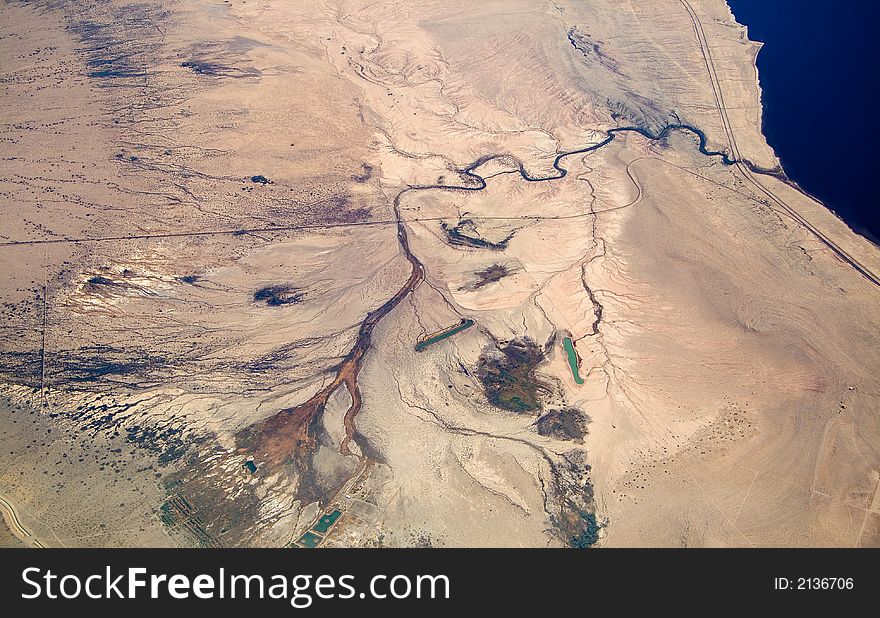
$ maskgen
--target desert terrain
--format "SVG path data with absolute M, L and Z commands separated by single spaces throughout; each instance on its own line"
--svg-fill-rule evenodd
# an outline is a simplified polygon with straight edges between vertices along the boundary
M 761 97 L 754 61 L 759 49 L 722 0 L 432 1 L 12 0 L 1 3 L 0 268 L 0 513 L 0 545 L 355 547 L 879 546 L 880 542 L 880 250 L 787 179 L 761 132 Z

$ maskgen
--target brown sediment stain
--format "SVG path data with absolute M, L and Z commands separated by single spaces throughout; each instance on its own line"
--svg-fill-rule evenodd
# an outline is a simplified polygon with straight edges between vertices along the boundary
M 345 385 L 351 397 L 351 403 L 344 416 L 345 436 L 338 451 L 343 455 L 352 455 L 349 445 L 355 438 L 362 452 L 361 459 L 376 459 L 378 455 L 372 452 L 367 442 L 358 434 L 354 421 L 362 406 L 362 398 L 357 379 L 372 341 L 372 334 L 376 325 L 400 303 L 424 278 L 423 264 L 411 253 L 405 228 L 399 213 L 399 203 L 404 191 L 396 197 L 394 205 L 398 221 L 398 239 L 405 256 L 413 267 L 406 282 L 394 295 L 376 310 L 369 312 L 360 326 L 355 344 L 335 370 L 335 378 L 303 404 L 284 410 L 238 433 L 236 439 L 239 450 L 253 456 L 260 469 L 270 474 L 281 465 L 292 464 L 300 474 L 299 494 L 319 498 L 308 480 L 313 478 L 312 459 L 317 449 L 317 436 L 320 420 L 329 398 L 340 386 Z

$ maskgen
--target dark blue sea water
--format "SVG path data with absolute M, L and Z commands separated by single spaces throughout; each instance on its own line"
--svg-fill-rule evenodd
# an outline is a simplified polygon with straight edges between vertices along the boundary
M 749 38 L 765 43 L 757 61 L 764 106 L 764 133 L 779 157 L 787 175 L 843 218 L 853 229 L 877 242 L 880 237 L 880 200 L 877 183 L 880 178 L 875 149 L 880 98 L 880 0 L 728 0 L 737 21 L 749 27 Z

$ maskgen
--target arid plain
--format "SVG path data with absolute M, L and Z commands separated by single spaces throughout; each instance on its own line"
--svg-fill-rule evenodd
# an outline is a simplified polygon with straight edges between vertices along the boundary
M 0 433 L 0 544 L 39 546 L 880 546 L 880 251 L 786 179 L 762 134 L 755 44 L 722 0 L 386 2 L 48 0 L 0 3 L 0 209 L 0 294 L 2 298 Z

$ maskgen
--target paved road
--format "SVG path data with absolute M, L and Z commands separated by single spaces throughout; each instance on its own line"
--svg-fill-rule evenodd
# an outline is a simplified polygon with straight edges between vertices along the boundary
M 33 536 L 21 523 L 15 510 L 12 504 L 2 497 L 0 497 L 0 510 L 6 523 L 14 535 L 27 545 L 30 545 L 43 548 L 43 545 L 37 540 Z

